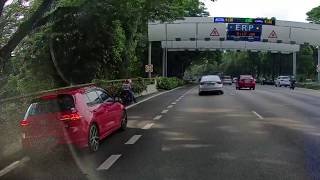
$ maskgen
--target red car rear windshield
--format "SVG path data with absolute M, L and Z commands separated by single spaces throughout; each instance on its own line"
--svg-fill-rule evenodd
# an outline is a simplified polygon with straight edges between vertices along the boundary
M 43 99 L 41 98 L 34 100 L 33 102 L 29 107 L 27 112 L 25 116 L 25 119 L 31 116 L 44 114 L 51 113 L 68 111 L 75 107 L 73 96 L 65 94 L 60 94 L 62 95 L 59 95 L 54 98 Z
M 243 79 L 253 79 L 253 77 L 251 76 L 240 76 L 241 81 Z

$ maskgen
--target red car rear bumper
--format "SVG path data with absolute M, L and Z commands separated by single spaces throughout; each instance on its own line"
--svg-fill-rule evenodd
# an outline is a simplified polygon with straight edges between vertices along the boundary
M 254 88 L 256 85 L 256 83 L 239 83 L 235 86 L 238 88 Z
M 48 135 L 43 136 L 33 136 L 24 131 L 22 134 L 22 146 L 24 150 L 48 150 L 60 145 L 73 145 L 77 147 L 78 148 L 83 148 L 88 146 L 88 138 L 87 133 L 86 133 L 81 130 L 76 128 L 77 127 L 73 127 L 68 129 L 62 130 L 57 134 L 52 134 L 48 133 Z

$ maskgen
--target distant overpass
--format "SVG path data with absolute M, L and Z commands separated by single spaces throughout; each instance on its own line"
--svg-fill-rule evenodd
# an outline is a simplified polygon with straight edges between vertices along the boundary
M 171 22 L 151 22 L 148 24 L 149 46 L 149 64 L 152 64 L 151 59 L 151 43 L 155 41 L 160 41 L 163 49 L 163 76 L 167 76 L 167 51 L 193 51 L 197 50 L 202 51 L 228 50 L 237 51 L 267 52 L 288 54 L 292 54 L 293 60 L 293 75 L 296 75 L 296 54 L 300 49 L 300 44 L 309 44 L 318 47 L 318 63 L 320 66 L 320 25 L 307 23 L 296 22 L 275 20 L 244 18 L 224 18 L 202 17 L 187 17 L 182 20 L 178 20 Z M 318 74 L 318 79 L 320 79 L 320 74 Z

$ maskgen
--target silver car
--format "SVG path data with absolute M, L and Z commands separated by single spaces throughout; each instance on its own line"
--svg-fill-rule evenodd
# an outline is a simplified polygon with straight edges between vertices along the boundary
M 290 77 L 288 76 L 279 76 L 275 81 L 275 86 L 277 87 L 286 86 L 284 87 L 289 87 L 290 85 Z
M 199 90 L 199 95 L 201 95 L 205 92 L 218 92 L 219 94 L 223 94 L 223 85 L 221 80 L 219 76 L 215 75 L 206 75 L 208 76 L 203 76 L 200 81 Z

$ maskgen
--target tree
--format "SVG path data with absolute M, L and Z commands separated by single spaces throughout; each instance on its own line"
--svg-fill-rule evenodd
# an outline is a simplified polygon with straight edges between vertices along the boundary
M 30 17 L 24 17 L 27 19 L 22 22 L 19 25 L 16 30 L 10 37 L 7 43 L 0 48 L 0 64 L 3 64 L 10 57 L 12 52 L 26 36 L 30 33 L 36 28 L 37 28 L 39 24 L 38 24 L 46 13 L 50 10 L 55 0 L 44 0 L 41 2 L 39 2 L 39 6 L 37 1 L 34 2 L 35 6 L 34 4 L 35 10 L 28 16 Z M 22 1 L 19 2 L 22 3 Z
M 307 13 L 307 20 L 313 23 L 320 24 L 320 6 L 313 8 L 312 10 Z

